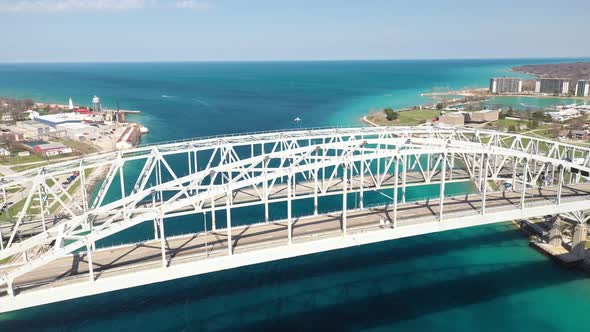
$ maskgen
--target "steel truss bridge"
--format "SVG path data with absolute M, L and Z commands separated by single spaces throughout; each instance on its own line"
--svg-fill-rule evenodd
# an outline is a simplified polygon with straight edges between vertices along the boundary
M 79 160 L 58 163 L 3 178 L 0 186 L 5 202 L 12 187 L 25 188 L 21 210 L 12 221 L 1 225 L 0 258 L 11 262 L 0 266 L 0 312 L 8 311 L 172 279 L 296 256 L 416 235 L 549 214 L 568 214 L 582 224 L 586 222 L 583 211 L 590 206 L 590 149 L 543 139 L 483 130 L 418 127 L 363 127 L 272 132 L 197 139 L 87 156 Z M 153 228 L 153 238 L 137 243 L 106 248 L 96 246 L 97 242 L 145 223 Z M 208 217 L 201 230 L 188 235 L 166 236 L 168 222 L 196 222 Z M 260 207 L 260 222 L 246 225 L 231 217 L 236 208 Z M 435 197 L 411 201 L 405 196 L 409 187 L 433 184 L 437 186 Z M 472 182 L 477 189 L 460 195 L 448 193 L 449 182 Z M 319 203 L 326 196 L 337 202 L 339 212 L 320 213 Z M 79 171 L 79 179 L 66 190 L 59 190 L 60 179 Z M 385 197 L 386 204 L 370 207 L 365 201 L 370 192 Z M 294 202 L 310 206 L 309 216 L 293 217 Z M 271 220 L 272 207 L 278 203 L 286 212 L 280 220 Z M 88 177 L 103 174 L 93 193 Z M 492 181 L 512 183 L 511 187 L 487 185 Z M 352 194 L 359 202 L 351 207 Z M 180 221 L 174 221 L 183 216 L 193 216 Z

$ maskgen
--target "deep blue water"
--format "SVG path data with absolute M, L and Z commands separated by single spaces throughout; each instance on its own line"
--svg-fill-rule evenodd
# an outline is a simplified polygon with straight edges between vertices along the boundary
M 585 330 L 580 318 L 590 310 L 590 284 L 583 274 L 561 269 L 528 247 L 526 239 L 507 223 L 411 238 L 269 263 L 147 286 L 0 315 L 0 331 L 124 331 L 271 330 L 385 330 L 496 331 L 500 330 L 565 331 Z M 423 61 L 224 63 L 76 64 L 0 64 L 0 94 L 65 104 L 70 96 L 79 104 L 88 104 L 95 93 L 111 108 L 119 100 L 122 108 L 139 109 L 144 113 L 133 118 L 152 129 L 144 143 L 207 135 L 295 127 L 293 119 L 300 116 L 303 126 L 361 125 L 357 120 L 368 111 L 386 106 L 403 107 L 427 101 L 419 94 L 441 88 L 485 87 L 490 76 L 510 75 L 507 70 L 514 65 L 558 60 L 469 60 Z M 186 232 L 187 218 L 170 224 L 169 231 Z M 140 236 L 140 228 L 123 237 Z M 277 207 L 275 216 L 279 218 L 284 209 Z M 244 211 L 242 223 L 251 213 Z

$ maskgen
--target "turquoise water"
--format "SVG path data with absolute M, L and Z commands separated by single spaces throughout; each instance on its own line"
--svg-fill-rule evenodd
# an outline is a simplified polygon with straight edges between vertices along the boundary
M 281 330 L 337 330 L 490 331 L 506 330 L 563 331 L 587 330 L 578 319 L 590 310 L 590 284 L 584 275 L 559 268 L 529 247 L 524 237 L 506 223 L 411 238 L 258 265 L 142 287 L 0 315 L 0 331 L 114 331 Z M 293 119 L 300 116 L 303 126 L 357 125 L 359 118 L 367 112 L 384 106 L 405 107 L 426 101 L 420 94 L 438 88 L 486 87 L 490 76 L 511 75 L 507 70 L 514 65 L 557 60 L 465 60 L 431 61 L 212 63 L 91 64 L 0 64 L 0 94 L 65 104 L 70 96 L 78 103 L 88 104 L 95 93 L 111 108 L 119 100 L 122 108 L 139 109 L 144 113 L 133 118 L 145 124 L 152 130 L 143 142 L 151 142 L 215 134 L 295 127 Z M 171 223 L 167 231 L 180 233 L 188 231 L 186 221 L 201 224 L 200 216 Z M 143 236 L 145 230 L 138 228 L 111 239 L 105 245 Z M 255 211 L 242 211 L 236 224 L 254 221 Z M 436 188 L 424 188 L 413 193 L 417 197 L 436 193 Z M 270 213 L 279 219 L 285 208 L 278 206 Z M 329 210 L 333 202 L 327 199 L 319 204 Z M 304 206 L 294 206 L 298 214 L 306 214 Z M 458 186 L 449 190 L 459 192 L 466 187 Z M 351 195 L 348 205 L 355 206 Z
M 485 102 L 486 105 L 501 105 L 505 109 L 511 107 L 515 110 L 532 110 L 543 109 L 550 110 L 555 106 L 560 105 L 581 104 L 590 103 L 590 99 L 568 98 L 540 97 L 541 98 L 516 96 L 495 96 L 489 99 L 491 100 Z

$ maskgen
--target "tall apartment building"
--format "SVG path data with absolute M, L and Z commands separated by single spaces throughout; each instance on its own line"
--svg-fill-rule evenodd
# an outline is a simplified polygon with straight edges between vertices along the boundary
M 522 83 L 523 85 L 522 79 L 518 78 L 502 77 L 504 78 L 490 78 L 490 93 L 495 94 L 514 94 L 522 92 Z
M 575 91 L 575 95 L 578 96 L 582 97 L 586 97 L 590 96 L 590 80 L 579 80 L 576 85 Z
M 570 79 L 551 78 L 549 79 L 537 79 L 535 83 L 535 93 L 542 93 L 562 95 L 568 95 L 570 92 Z

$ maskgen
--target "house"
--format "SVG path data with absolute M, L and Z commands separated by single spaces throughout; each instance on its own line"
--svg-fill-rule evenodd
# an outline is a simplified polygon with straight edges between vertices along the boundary
M 10 151 L 5 148 L 0 148 L 0 156 L 10 156 L 11 152 L 10 154 Z
M 588 133 L 586 130 L 572 130 L 570 133 L 571 138 L 575 139 L 579 139 L 586 140 L 589 138 Z
M 43 144 L 37 145 L 34 148 L 35 151 L 45 156 L 52 156 L 65 154 L 72 153 L 72 149 L 60 143 L 47 143 Z

